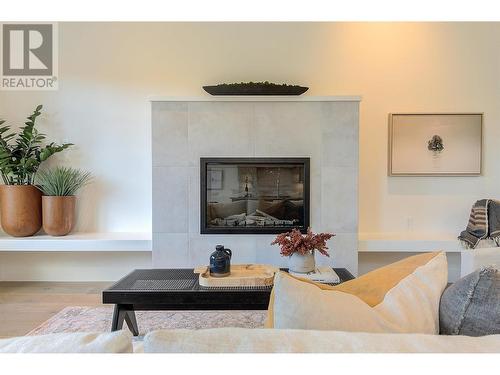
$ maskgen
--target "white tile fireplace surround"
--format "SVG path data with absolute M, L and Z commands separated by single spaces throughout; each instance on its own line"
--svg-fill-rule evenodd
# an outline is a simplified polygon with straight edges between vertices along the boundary
M 209 256 L 217 244 L 222 244 L 233 250 L 233 263 L 269 263 L 286 267 L 287 261 L 279 255 L 279 248 L 269 246 L 275 235 L 200 235 L 200 157 L 309 157 L 311 165 L 311 226 L 313 230 L 334 232 L 337 236 L 329 242 L 332 254 L 331 259 L 316 255 L 318 264 L 331 264 L 337 267 L 347 267 L 352 273 L 357 274 L 358 245 L 358 142 L 359 97 L 307 97 L 235 97 L 165 98 L 152 101 L 152 159 L 153 267 L 192 267 L 208 263 Z

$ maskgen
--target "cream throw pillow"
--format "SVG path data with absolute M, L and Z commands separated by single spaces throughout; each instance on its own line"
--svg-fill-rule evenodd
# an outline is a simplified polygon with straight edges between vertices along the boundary
M 344 286 L 344 290 L 332 288 L 326 289 L 314 283 L 302 281 L 282 272 L 276 275 L 274 289 L 274 300 L 270 309 L 275 329 L 303 329 L 349 331 L 381 333 L 416 333 L 439 334 L 439 305 L 440 297 L 446 286 L 447 280 L 447 263 L 445 253 L 436 253 L 426 257 L 420 256 L 410 261 L 400 262 L 400 270 L 410 264 L 416 265 L 415 260 L 424 261 L 422 265 L 404 268 L 412 272 L 402 273 L 402 277 L 389 289 L 382 296 L 378 295 L 376 304 L 370 304 L 371 297 L 360 293 L 361 297 L 352 292 L 356 287 Z M 372 282 L 383 276 L 379 274 L 375 277 L 371 276 Z M 391 275 L 387 275 L 387 279 L 391 279 Z

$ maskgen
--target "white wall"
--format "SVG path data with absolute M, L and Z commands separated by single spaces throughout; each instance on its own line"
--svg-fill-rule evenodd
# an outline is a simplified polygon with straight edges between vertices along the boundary
M 151 267 L 151 253 L 143 252 L 106 252 L 102 253 L 80 252 L 25 252 L 21 253 L 11 252 L 0 252 L 0 281 L 116 281 L 134 269 Z
M 98 179 L 84 199 L 85 209 L 80 218 L 80 229 L 85 230 L 116 231 L 147 231 L 151 230 L 150 109 L 147 99 L 152 95 L 200 95 L 202 84 L 248 80 L 264 80 L 302 83 L 310 86 L 309 95 L 362 94 L 361 119 L 360 232 L 388 232 L 407 231 L 408 216 L 413 223 L 413 232 L 457 232 L 465 225 L 470 204 L 477 198 L 485 196 L 495 197 L 500 187 L 500 169 L 496 168 L 499 152 L 496 145 L 500 132 L 500 47 L 500 23 L 315 23 L 224 23 L 183 24 L 141 23 L 62 23 L 60 27 L 60 90 L 56 92 L 0 92 L 0 117 L 20 122 L 37 103 L 43 103 L 47 110 L 44 129 L 57 140 L 72 140 L 78 147 L 64 156 L 67 162 L 92 170 Z M 484 176 L 476 178 L 386 178 L 387 113 L 399 111 L 470 111 L 485 112 L 485 143 Z
M 499 149 L 497 145 L 500 134 L 500 23 L 315 23 L 218 23 L 187 24 L 137 23 L 62 23 L 60 27 L 60 90 L 56 92 L 0 92 L 0 116 L 19 123 L 37 103 L 43 103 L 47 110 L 43 127 L 54 139 L 74 141 L 79 147 L 63 156 L 66 162 L 91 170 L 98 178 L 81 199 L 80 231 L 151 231 L 150 110 L 148 99 L 151 95 L 202 95 L 202 84 L 224 82 L 258 80 L 301 83 L 309 86 L 308 95 L 363 95 L 360 116 L 360 232 L 445 232 L 456 233 L 465 226 L 470 206 L 477 197 L 497 197 L 500 189 Z M 485 112 L 484 177 L 399 178 L 386 176 L 387 141 L 387 112 L 414 111 Z

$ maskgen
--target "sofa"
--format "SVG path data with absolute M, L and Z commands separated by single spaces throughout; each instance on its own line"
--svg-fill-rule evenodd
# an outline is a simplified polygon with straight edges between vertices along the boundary
M 146 334 L 143 342 L 134 342 L 131 333 L 126 330 L 109 333 L 69 333 L 29 336 L 0 340 L 0 353 L 500 353 L 500 335 L 492 335 L 480 337 L 430 335 L 420 334 L 388 334 L 314 330 L 219 328 L 203 330 L 158 330 Z
M 0 340 L 0 353 L 44 352 L 103 353 L 289 353 L 305 352 L 326 353 L 441 353 L 500 352 L 500 272 L 492 268 L 484 267 L 466 276 L 447 288 L 447 263 L 445 253 L 427 253 L 411 257 L 363 275 L 354 280 L 333 287 L 281 273 L 277 273 L 268 311 L 266 329 L 225 328 L 200 330 L 158 330 L 146 334 L 142 342 L 135 341 L 127 330 L 110 333 L 74 333 L 15 338 Z

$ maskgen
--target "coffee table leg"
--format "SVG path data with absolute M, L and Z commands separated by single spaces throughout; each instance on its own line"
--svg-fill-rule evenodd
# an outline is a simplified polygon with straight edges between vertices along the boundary
M 125 312 L 125 320 L 130 330 L 133 334 L 134 336 L 138 336 L 139 334 L 138 326 L 134 310 L 129 310 Z
M 111 331 L 113 332 L 122 329 L 124 320 L 126 321 L 128 327 L 135 337 L 139 335 L 138 326 L 134 310 L 129 307 L 130 306 L 124 305 L 116 304 L 114 308 Z
M 125 317 L 125 311 L 123 310 L 121 305 L 117 304 L 116 304 L 114 308 L 112 320 L 112 324 L 111 331 L 113 332 L 119 330 L 121 330 L 123 326 L 123 322 Z

